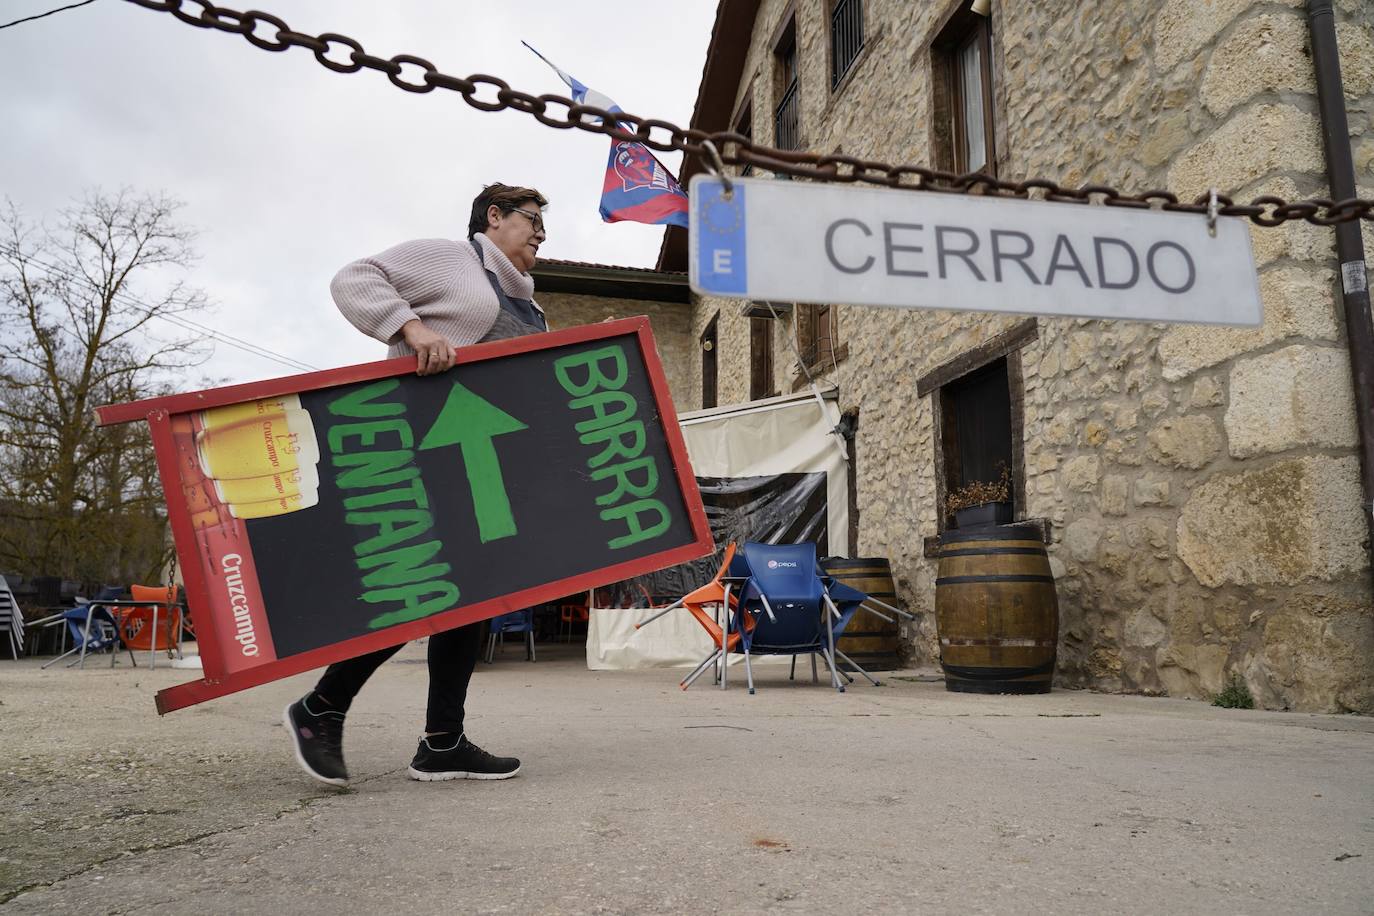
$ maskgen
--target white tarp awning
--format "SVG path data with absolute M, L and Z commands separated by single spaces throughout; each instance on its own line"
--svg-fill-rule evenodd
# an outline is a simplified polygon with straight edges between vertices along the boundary
M 822 472 L 826 473 L 828 554 L 846 556 L 850 508 L 848 504 L 848 468 L 844 441 L 833 431 L 841 418 L 834 389 L 822 393 L 824 412 L 814 393 L 809 392 L 683 414 L 678 417 L 696 477 L 744 478 L 782 474 Z M 635 623 L 648 617 L 653 611 L 593 608 L 590 612 L 587 648 L 588 667 L 594 670 L 696 666 L 712 649 L 712 641 L 685 610 L 677 610 L 636 632 Z

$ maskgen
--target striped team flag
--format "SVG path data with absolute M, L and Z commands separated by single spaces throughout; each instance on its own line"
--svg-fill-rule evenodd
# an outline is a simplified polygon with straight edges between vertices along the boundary
M 688 226 L 688 198 L 676 179 L 657 159 L 645 145 L 638 142 L 613 139 L 604 176 L 600 212 L 604 222 L 631 221 L 643 223 Z M 525 46 L 551 67 L 570 88 L 573 101 L 616 112 L 623 110 L 612 99 L 586 86 L 555 65 L 527 43 L 522 41 Z

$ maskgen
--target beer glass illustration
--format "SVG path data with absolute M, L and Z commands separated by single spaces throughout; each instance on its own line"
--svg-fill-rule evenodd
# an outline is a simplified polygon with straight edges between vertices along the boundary
M 319 486 L 315 464 L 306 464 L 292 470 L 276 474 L 256 477 L 213 479 L 214 493 L 220 501 L 227 504 L 251 503 L 292 497 L 315 489 Z
M 203 410 L 198 416 L 200 429 L 196 437 L 196 456 L 218 504 L 227 506 L 232 517 L 242 519 L 263 518 L 306 509 L 318 503 L 318 444 L 309 413 L 301 408 L 296 394 Z
M 198 417 L 202 430 L 221 428 L 275 414 L 283 414 L 288 410 L 301 410 L 298 395 L 290 394 L 274 398 L 270 398 L 213 408 L 198 412 Z
M 231 513 L 235 518 L 244 519 L 261 518 L 285 514 L 314 506 L 319 501 L 316 489 L 303 493 L 297 493 L 270 500 L 239 503 L 230 503 L 229 508 Z
M 174 447 L 186 509 L 190 515 L 193 528 L 198 532 L 224 525 L 233 519 L 227 507 L 221 503 L 213 487 L 214 482 L 205 476 L 201 468 L 196 443 L 199 420 L 198 415 L 174 415 L 171 420 Z

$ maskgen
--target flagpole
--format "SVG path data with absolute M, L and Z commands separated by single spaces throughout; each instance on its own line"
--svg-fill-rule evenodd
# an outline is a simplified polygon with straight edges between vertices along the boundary
M 562 71 L 547 58 L 535 49 L 529 44 L 523 40 L 521 40 L 521 44 L 527 48 L 549 66 L 562 76 Z

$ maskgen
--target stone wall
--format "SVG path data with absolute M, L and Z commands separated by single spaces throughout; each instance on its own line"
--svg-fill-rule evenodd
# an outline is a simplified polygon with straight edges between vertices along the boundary
M 1041 318 L 1037 338 L 1018 352 L 1024 379 L 1024 486 L 1028 516 L 1050 519 L 1061 616 L 1059 685 L 1204 698 L 1238 674 L 1265 707 L 1374 713 L 1374 603 L 1360 491 L 1351 383 L 1336 283 L 1333 231 L 1301 223 L 1251 231 L 1265 311 L 1262 328 L 1241 329 Z M 1108 183 L 1133 192 L 1162 186 L 1190 199 L 1213 185 L 1236 198 L 1327 196 L 1305 19 L 1300 0 L 1102 0 L 1089 15 L 1064 15 L 1062 3 L 993 1 L 997 173 L 1004 177 L 1048 176 L 1067 184 Z M 890 557 L 904 599 L 923 619 L 905 630 L 914 661 L 929 665 L 937 658 L 933 616 L 935 561 L 923 557 L 922 539 L 937 533 L 932 400 L 915 396 L 916 378 L 1019 322 L 1019 317 L 841 307 L 839 340 L 850 347 L 847 359 L 819 373 L 839 385 L 843 407 L 858 412 L 857 466 L 860 553 Z M 866 50 L 836 92 L 829 89 L 823 0 L 796 2 L 803 147 L 887 161 L 930 162 L 931 68 L 928 46 L 946 3 L 865 2 Z M 1342 65 L 1362 197 L 1374 196 L 1374 19 L 1365 0 L 1337 0 Z M 735 300 L 701 299 L 692 310 L 691 338 L 720 313 L 720 402 L 748 399 L 748 324 Z M 771 143 L 774 78 L 770 42 L 787 2 L 763 0 L 737 99 L 752 90 L 755 138 Z M 775 327 L 779 388 L 792 390 L 790 321 Z M 699 377 L 690 375 L 687 397 L 699 405 Z
M 652 331 L 676 409 L 682 413 L 699 405 L 700 380 L 695 339 L 690 333 L 691 310 L 686 304 L 658 302 L 566 293 L 537 293 L 535 297 L 545 312 L 551 330 L 601 322 L 611 318 L 622 318 L 644 315 L 649 317 Z M 692 400 L 694 378 L 696 386 L 696 399 Z

